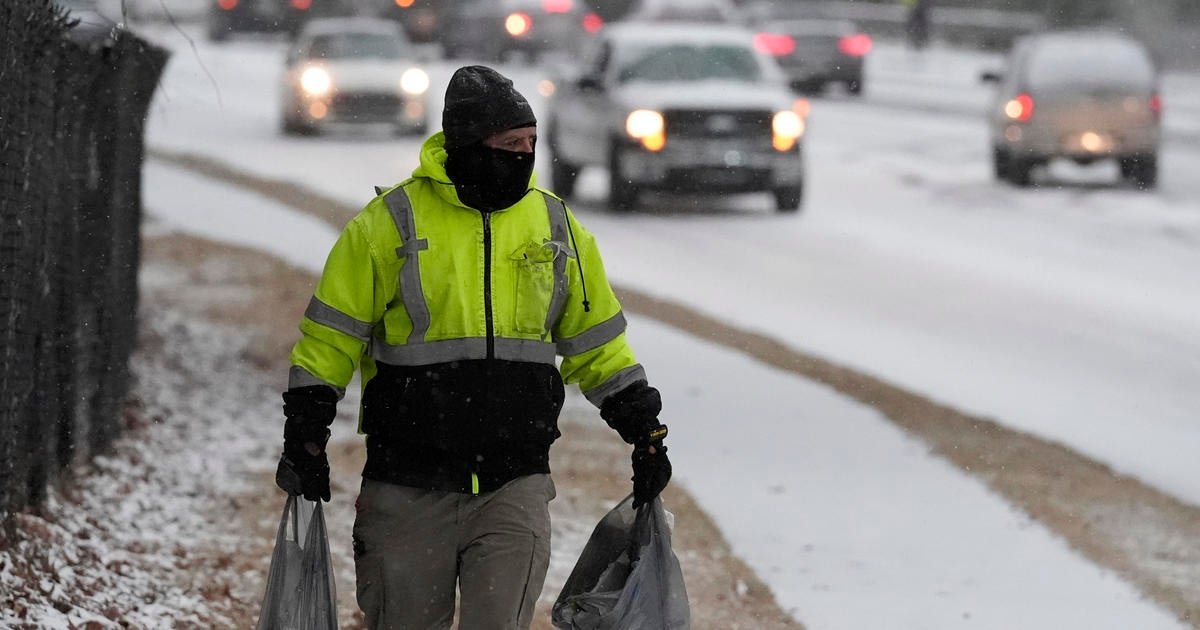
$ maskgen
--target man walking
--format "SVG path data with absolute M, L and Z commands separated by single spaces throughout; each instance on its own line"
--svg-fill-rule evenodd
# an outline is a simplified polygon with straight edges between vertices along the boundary
M 312 500 L 329 499 L 329 468 L 325 448 L 337 403 L 357 368 L 364 384 L 359 429 L 366 437 L 367 458 L 353 531 L 358 601 L 371 628 L 450 628 L 454 615 L 456 586 L 461 594 L 459 626 L 466 630 L 528 628 L 548 568 L 550 543 L 549 501 L 556 495 L 549 470 L 549 448 L 557 437 L 565 383 L 576 384 L 626 442 L 632 444 L 633 490 L 637 504 L 652 500 L 672 476 L 663 440 L 668 430 L 658 420 L 660 398 L 627 344 L 622 310 L 606 278 L 596 242 L 557 196 L 532 184 L 537 121 L 528 102 L 502 74 L 484 66 L 467 66 L 455 71 L 446 92 L 442 131 L 425 141 L 413 177 L 373 198 L 347 225 L 334 246 L 300 326 L 302 336 L 291 352 L 292 369 L 284 397 L 285 442 L 276 482 L 285 490 Z

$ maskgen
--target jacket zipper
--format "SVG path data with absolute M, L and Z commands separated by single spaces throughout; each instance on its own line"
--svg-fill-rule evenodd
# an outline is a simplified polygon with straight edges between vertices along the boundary
M 486 358 L 490 360 L 495 358 L 493 312 L 491 293 L 491 230 L 490 221 L 491 213 L 481 212 L 484 231 L 483 247 L 484 251 L 484 291 L 486 338 Z M 471 481 L 471 495 L 477 495 L 481 492 L 476 466 L 472 464 L 470 473 Z M 485 401 L 490 400 L 490 395 L 484 394 Z
M 495 359 L 493 312 L 491 296 L 491 232 L 490 219 L 491 213 L 481 213 L 483 219 L 484 237 L 484 292 L 486 336 L 486 359 Z

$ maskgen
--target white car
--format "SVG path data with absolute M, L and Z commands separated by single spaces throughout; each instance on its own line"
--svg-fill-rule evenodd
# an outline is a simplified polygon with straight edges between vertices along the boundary
M 705 24 L 633 23 L 614 24 L 602 30 L 574 77 L 561 78 L 549 104 L 547 135 L 553 156 L 552 175 L 557 193 L 571 195 L 577 175 L 586 166 L 606 167 L 610 174 L 610 206 L 621 211 L 635 205 L 640 192 L 650 190 L 693 193 L 771 192 L 780 212 L 796 212 L 801 206 L 804 177 L 803 141 L 806 125 L 803 103 L 791 94 L 776 60 L 755 48 L 753 32 L 736 27 Z
M 289 49 L 281 87 L 282 129 L 285 134 L 305 134 L 341 126 L 370 124 L 390 126 L 397 133 L 424 134 L 428 127 L 427 93 L 430 83 L 429 75 L 420 65 L 417 54 L 398 23 L 389 19 L 356 18 L 322 18 L 309 21 Z

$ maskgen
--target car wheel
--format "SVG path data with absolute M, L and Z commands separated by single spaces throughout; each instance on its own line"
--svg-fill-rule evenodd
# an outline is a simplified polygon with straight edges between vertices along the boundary
M 1008 151 L 999 147 L 993 147 L 992 154 L 994 175 L 997 180 L 1002 181 L 1010 180 L 1010 157 Z
M 858 78 L 846 82 L 846 88 L 849 94 L 856 96 L 862 96 L 863 86 L 862 79 Z
M 556 193 L 564 197 L 569 197 L 573 196 L 575 184 L 580 168 L 567 162 L 555 154 L 552 159 L 551 166 L 552 184 Z
M 1121 158 L 1120 163 L 1122 175 L 1140 189 L 1154 189 L 1157 185 L 1158 174 L 1157 163 L 1157 155 L 1153 154 L 1137 155 Z
M 803 194 L 803 189 L 802 184 L 800 185 L 777 188 L 773 190 L 773 194 L 775 201 L 777 211 L 783 213 L 793 213 L 798 211 L 801 205 Z
M 1008 180 L 1014 185 L 1020 187 L 1029 187 L 1032 183 L 1032 170 L 1036 163 L 1035 161 L 1027 158 L 1019 158 L 1011 156 L 1007 159 L 1008 167 Z
M 630 181 L 620 176 L 621 169 L 619 145 L 615 140 L 610 148 L 609 159 L 610 187 L 609 194 L 609 204 L 612 209 L 618 211 L 628 211 L 636 204 L 638 193 L 637 187 Z
M 208 29 L 208 39 L 213 42 L 222 42 L 228 39 L 231 29 L 231 25 L 222 20 L 214 19 L 210 21 Z
M 315 135 L 316 131 L 314 127 L 302 123 L 294 119 L 288 117 L 284 117 L 281 126 L 281 130 L 284 135 L 291 136 L 308 136 Z
M 549 124 L 547 131 L 547 141 L 552 155 L 551 170 L 552 185 L 556 193 L 564 197 L 569 197 L 573 195 L 575 183 L 581 168 L 569 162 L 563 157 L 558 145 L 559 136 L 556 124 Z

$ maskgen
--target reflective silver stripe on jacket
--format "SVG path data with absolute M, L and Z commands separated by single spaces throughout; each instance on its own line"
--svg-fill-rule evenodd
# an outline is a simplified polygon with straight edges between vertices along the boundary
M 567 265 L 570 254 L 556 254 L 553 262 L 554 284 L 553 292 L 546 319 L 544 329 L 549 335 L 562 312 L 567 296 Z M 565 252 L 569 252 L 568 227 L 568 218 L 565 204 L 560 200 L 548 194 L 543 193 L 549 216 L 551 231 L 551 240 L 561 244 Z
M 345 396 L 345 388 L 336 386 L 317 377 L 302 367 L 293 365 L 289 371 L 289 376 L 288 389 L 318 385 L 324 385 L 330 387 L 335 390 L 339 399 Z
M 626 330 L 626 321 L 621 311 L 605 321 L 590 328 L 584 332 L 573 337 L 557 340 L 556 345 L 558 353 L 564 357 L 577 355 L 599 347 L 616 338 Z
M 375 360 L 397 366 L 420 366 L 459 360 L 487 359 L 487 339 L 483 337 L 395 345 L 390 345 L 376 338 L 368 351 Z M 536 340 L 494 338 L 494 358 L 502 360 L 555 364 L 556 354 L 555 344 Z
M 399 275 L 399 290 L 406 310 L 413 327 L 408 339 L 409 343 L 422 343 L 430 325 L 430 313 L 421 284 L 420 267 L 418 252 L 428 248 L 428 240 L 416 238 L 415 220 L 410 200 L 402 187 L 396 187 L 385 196 L 384 200 L 399 233 L 402 245 L 396 249 L 396 255 L 405 260 Z
M 370 341 L 373 328 L 371 323 L 359 320 L 336 309 L 324 303 L 314 296 L 311 299 L 304 316 L 317 323 L 353 337 L 365 343 Z
M 632 383 L 641 380 L 648 380 L 641 364 L 635 364 L 619 371 L 599 386 L 584 393 L 586 399 L 597 407 L 601 406 L 608 397 L 620 391 Z

